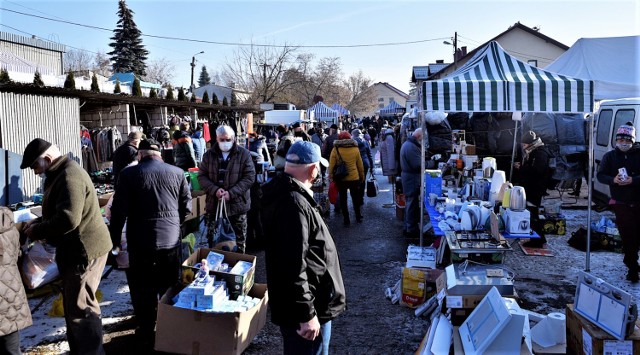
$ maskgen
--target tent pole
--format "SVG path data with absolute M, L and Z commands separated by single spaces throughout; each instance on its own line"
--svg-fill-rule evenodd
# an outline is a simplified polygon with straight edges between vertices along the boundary
M 517 140 L 517 136 L 518 124 L 518 120 L 515 121 L 514 136 L 513 141 L 512 156 L 511 163 L 510 167 L 509 180 L 513 182 L 513 163 L 514 163 Z
M 423 241 L 424 215 L 424 211 L 425 175 L 425 149 L 424 144 L 426 132 L 423 114 L 419 119 L 422 132 L 421 145 L 421 172 L 420 176 L 421 180 L 420 187 L 419 203 L 420 207 L 420 223 L 419 227 L 420 243 L 420 247 L 423 247 Z
M 593 133 L 594 131 L 594 118 L 593 112 L 588 116 L 589 124 L 589 129 L 588 133 L 589 139 L 589 150 L 588 154 L 589 160 L 588 167 L 589 165 L 588 176 L 588 189 L 587 228 L 586 258 L 585 272 L 590 272 L 590 252 L 591 230 L 592 197 L 593 173 L 594 151 Z

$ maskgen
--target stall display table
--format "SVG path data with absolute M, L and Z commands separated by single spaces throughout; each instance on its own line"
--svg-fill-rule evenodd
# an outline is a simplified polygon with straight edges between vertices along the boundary
M 466 259 L 474 259 L 475 256 L 485 262 L 503 262 L 505 251 L 514 251 L 508 243 L 502 243 L 498 241 L 489 234 L 482 232 L 472 233 L 464 232 L 446 231 L 445 236 L 451 255 L 452 262 L 457 262 Z

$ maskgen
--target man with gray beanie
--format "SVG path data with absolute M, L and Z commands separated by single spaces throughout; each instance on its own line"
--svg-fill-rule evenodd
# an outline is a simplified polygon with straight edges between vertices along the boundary
M 74 161 L 62 155 L 58 147 L 40 138 L 36 138 L 29 143 L 24 151 L 21 169 L 31 168 L 35 174 L 45 177 L 42 207 L 42 217 L 28 222 L 23 233 L 31 240 L 45 239 L 50 244 L 56 247 L 56 261 L 62 282 L 63 305 L 67 331 L 67 337 L 71 354 L 104 354 L 102 335 L 101 311 L 96 297 L 96 293 L 112 244 L 109 237 L 109 232 L 102 218 L 96 192 L 88 173 Z
M 616 133 L 616 145 L 615 149 L 604 154 L 598 169 L 597 176 L 598 181 L 609 186 L 611 197 L 609 205 L 615 214 L 618 228 L 622 241 L 622 246 L 624 254 L 623 261 L 629 270 L 626 279 L 636 284 L 639 280 L 638 254 L 640 245 L 640 148 L 636 143 L 636 133 L 632 123 L 628 123 L 619 127 Z

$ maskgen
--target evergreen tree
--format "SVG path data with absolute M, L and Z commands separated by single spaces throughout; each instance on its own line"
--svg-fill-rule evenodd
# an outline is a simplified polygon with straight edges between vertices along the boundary
M 173 89 L 171 85 L 170 84 L 167 88 L 167 92 L 166 99 L 169 100 L 174 100 L 174 94 Z
M 100 92 L 100 91 L 97 79 L 97 75 L 94 73 L 92 76 L 92 80 L 90 90 L 92 92 Z
M 149 98 L 157 98 L 157 93 L 155 89 L 156 88 L 151 88 L 149 94 Z
M 211 79 L 207 71 L 206 66 L 203 65 L 202 67 L 198 81 L 199 88 L 207 85 L 211 83 Z
M 205 91 L 202 98 L 202 103 L 210 104 L 210 101 L 209 96 L 207 91 Z
M 217 95 L 214 93 L 212 93 L 212 104 L 215 105 L 219 105 L 219 101 Z
M 190 100 L 190 102 L 194 103 L 197 102 L 195 93 L 192 93 Z
M 132 96 L 138 97 L 142 97 L 142 93 L 140 81 L 137 77 L 134 80 L 132 88 Z
M 223 100 L 222 105 L 225 106 L 229 106 L 229 105 L 228 101 L 226 97 L 227 96 L 223 97 Z
M 234 107 L 238 106 L 237 98 L 235 92 L 232 91 L 231 97 L 231 101 L 230 103 L 232 107 Z
M 117 79 L 115 84 L 114 91 L 112 91 L 116 94 L 122 93 L 121 92 L 120 83 L 119 79 Z
M 0 70 L 0 83 L 4 84 L 9 83 L 13 82 L 12 81 L 10 78 L 7 70 L 3 68 L 3 69 Z
M 137 27 L 133 19 L 133 12 L 127 6 L 124 0 L 120 0 L 117 14 L 119 18 L 113 37 L 109 38 L 113 41 L 109 45 L 114 50 L 106 54 L 111 56 L 112 65 L 114 73 L 125 73 L 132 72 L 136 75 L 144 77 L 146 74 L 146 63 L 148 52 L 142 43 L 142 33 Z
M 185 95 L 183 87 L 180 87 L 178 91 L 177 101 L 186 101 L 186 95 Z
M 66 89 L 75 89 L 75 81 L 73 72 L 69 71 L 67 76 L 65 80 L 64 85 L 63 87 Z
M 44 87 L 44 83 L 41 77 L 41 75 L 37 69 L 34 75 L 33 84 L 34 85 L 38 87 Z

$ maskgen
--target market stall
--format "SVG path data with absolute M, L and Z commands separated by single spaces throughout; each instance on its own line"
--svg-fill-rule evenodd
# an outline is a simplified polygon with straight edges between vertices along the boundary
M 314 105 L 307 110 L 307 116 L 317 121 L 330 121 L 334 123 L 336 122 L 339 116 L 339 112 L 329 107 L 321 101 L 320 101 Z
M 423 114 L 422 126 L 424 127 L 425 112 L 441 111 L 462 112 L 532 112 L 575 113 L 592 112 L 594 85 L 593 81 L 578 79 L 546 71 L 529 65 L 511 56 L 503 50 L 497 42 L 493 41 L 477 51 L 476 55 L 457 71 L 442 79 L 424 82 L 419 96 L 422 102 Z M 590 139 L 589 149 L 592 162 L 593 144 Z M 421 201 L 425 201 L 424 186 L 421 190 Z M 589 193 L 589 218 L 591 213 L 591 193 Z M 586 269 L 589 270 L 589 253 L 587 253 Z M 589 176 L 589 191 L 591 191 L 592 178 Z
M 406 108 L 402 106 L 395 101 L 393 101 L 386 106 L 378 111 L 379 115 L 383 117 L 388 116 L 392 116 L 405 114 Z
M 334 110 L 340 113 L 340 115 L 345 116 L 350 114 L 350 111 L 339 104 L 335 103 L 330 107 Z

